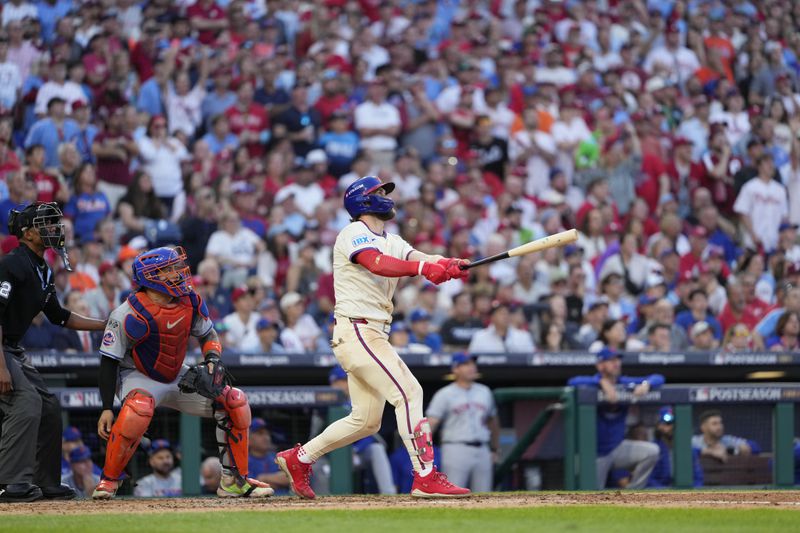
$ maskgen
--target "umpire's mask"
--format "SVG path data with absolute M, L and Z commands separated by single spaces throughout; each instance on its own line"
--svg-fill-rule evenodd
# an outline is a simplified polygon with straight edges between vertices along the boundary
M 63 213 L 55 202 L 36 202 L 25 207 L 22 211 L 12 210 L 9 219 L 9 233 L 21 238 L 26 230 L 32 228 L 37 230 L 45 247 L 55 249 L 61 257 L 67 270 L 72 271 L 67 256 L 65 241 L 65 229 L 62 219 Z

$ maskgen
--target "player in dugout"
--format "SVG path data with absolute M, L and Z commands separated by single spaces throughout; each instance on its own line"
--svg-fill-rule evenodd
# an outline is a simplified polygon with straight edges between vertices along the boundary
M 603 348 L 597 355 L 596 367 L 599 372 L 592 376 L 575 376 L 568 381 L 568 385 L 578 387 L 593 387 L 602 390 L 606 399 L 597 406 L 597 440 L 596 481 L 598 489 L 604 490 L 609 473 L 612 469 L 623 469 L 631 471 L 631 480 L 626 489 L 640 489 L 645 487 L 652 471 L 659 458 L 660 451 L 658 446 L 651 442 L 637 441 L 625 438 L 628 405 L 619 402 L 618 387 L 623 387 L 631 391 L 636 399 L 643 396 L 651 390 L 661 387 L 666 382 L 662 375 L 654 374 L 644 377 L 633 377 L 621 375 L 622 354 L 609 348 Z

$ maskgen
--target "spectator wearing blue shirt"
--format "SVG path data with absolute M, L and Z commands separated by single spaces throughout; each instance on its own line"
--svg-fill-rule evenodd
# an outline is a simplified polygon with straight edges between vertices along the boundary
M 83 162 L 96 164 L 96 159 L 92 151 L 92 145 L 96 136 L 99 132 L 99 128 L 91 123 L 91 110 L 86 102 L 80 100 L 72 104 L 72 115 L 78 126 L 78 132 L 75 140 L 75 144 Z
M 775 334 L 777 324 L 781 316 L 787 311 L 800 312 L 800 287 L 785 284 L 776 291 L 778 301 L 781 306 L 771 311 L 756 325 L 755 330 L 765 339 L 770 337 Z
M 62 478 L 72 475 L 72 468 L 70 464 L 70 454 L 74 449 L 79 448 L 85 445 L 83 440 L 81 431 L 76 426 L 69 426 L 63 430 L 62 437 L 62 460 L 61 464 Z M 102 472 L 102 468 L 92 462 L 92 471 L 95 475 L 100 476 Z
M 330 130 L 320 137 L 319 143 L 328 157 L 328 170 L 330 174 L 338 178 L 350 171 L 353 162 L 357 156 L 359 145 L 359 135 L 349 129 L 349 115 L 344 109 L 337 109 L 331 113 L 328 125 Z
M 722 340 L 722 328 L 717 319 L 709 309 L 707 293 L 702 288 L 698 288 L 691 291 L 688 298 L 688 309 L 677 314 L 675 318 L 676 324 L 684 328 L 688 334 L 694 324 L 701 321 L 705 321 L 712 329 L 715 339 Z
M 201 113 L 206 123 L 206 127 L 213 126 L 213 121 L 218 115 L 223 115 L 226 110 L 235 104 L 237 98 L 234 92 L 230 90 L 231 76 L 231 72 L 229 68 L 225 67 L 221 67 L 213 73 L 213 90 L 206 95 L 201 105 Z
M 170 64 L 172 60 L 161 57 L 156 60 L 154 67 L 154 75 L 142 84 L 140 88 L 136 106 L 137 111 L 147 113 L 152 117 L 165 114 L 165 108 L 162 96 L 163 92 L 161 88 L 166 86 L 169 82 L 170 75 L 172 70 Z
M 663 385 L 664 377 L 658 373 L 643 377 L 632 377 L 621 375 L 621 354 L 606 347 L 598 352 L 596 366 L 598 373 L 592 376 L 577 376 L 570 379 L 568 385 L 576 387 L 589 387 L 602 390 L 605 395 L 605 401 L 597 406 L 597 455 L 596 468 L 598 489 L 605 488 L 609 472 L 613 469 L 625 469 L 631 471 L 631 479 L 626 488 L 633 489 L 644 488 L 659 457 L 659 447 L 653 443 L 625 439 L 628 405 L 619 404 L 617 388 L 622 387 L 631 390 L 636 398 L 644 396 L 652 389 L 657 389 Z
M 701 256 L 705 262 L 710 254 L 720 254 L 728 265 L 732 264 L 740 254 L 740 250 L 729 234 L 724 230 L 720 224 L 720 219 L 718 207 L 712 204 L 701 208 L 698 213 L 698 221 L 701 226 L 705 227 L 708 233 L 708 247 Z M 726 228 L 731 230 L 731 227 Z
M 207 143 L 210 152 L 215 156 L 227 148 L 233 151 L 239 146 L 239 141 L 237 136 L 230 132 L 230 128 L 228 118 L 223 114 L 218 114 L 211 119 L 211 130 L 204 135 L 201 140 Z
M 647 488 L 664 488 L 674 486 L 674 455 L 673 451 L 674 423 L 675 418 L 672 407 L 666 406 L 659 409 L 659 416 L 655 430 L 655 442 L 659 448 L 659 458 L 647 483 Z M 699 487 L 703 486 L 703 471 L 699 461 L 699 451 L 693 448 L 692 453 L 693 479 L 693 487 Z
M 38 15 L 38 19 L 41 29 L 41 37 L 47 43 L 51 43 L 55 36 L 55 31 L 58 21 L 67 15 L 72 8 L 72 0 L 40 0 L 36 5 Z
M 431 315 L 424 309 L 416 309 L 410 315 L 409 319 L 411 332 L 410 331 L 409 342 L 428 346 L 432 352 L 440 352 L 442 348 L 442 341 L 441 336 L 437 333 L 430 331 L 430 325 Z
M 8 221 L 11 210 L 21 210 L 30 203 L 37 199 L 38 193 L 36 186 L 33 179 L 26 177 L 24 173 L 20 171 L 14 171 L 6 174 L 6 180 L 9 191 L 9 197 L 0 202 L 0 234 L 4 235 L 8 234 Z
M 289 481 L 285 474 L 281 471 L 275 462 L 276 455 L 273 448 L 271 434 L 266 422 L 263 418 L 253 418 L 250 426 L 249 443 L 249 476 L 260 481 L 270 484 L 274 490 L 276 495 L 289 495 Z
M 97 190 L 97 180 L 94 166 L 89 163 L 84 163 L 78 172 L 75 185 L 75 194 L 66 205 L 64 209 L 64 215 L 72 220 L 74 225 L 75 236 L 83 243 L 93 239 L 96 225 L 111 213 L 110 205 L 105 194 Z
M 800 347 L 800 313 L 793 311 L 785 311 L 778 321 L 775 330 L 775 335 L 765 340 L 765 347 L 771 351 L 797 351 Z
M 48 116 L 39 120 L 33 124 L 25 140 L 24 146 L 26 149 L 33 145 L 41 145 L 45 148 L 46 156 L 45 166 L 59 168 L 58 147 L 62 143 L 75 141 L 80 133 L 80 129 L 76 121 L 65 117 L 65 100 L 59 97 L 54 97 L 47 103 Z

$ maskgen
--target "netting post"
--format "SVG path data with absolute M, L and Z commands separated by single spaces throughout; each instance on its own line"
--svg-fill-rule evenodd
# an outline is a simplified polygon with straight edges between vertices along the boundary
M 598 484 L 596 477 L 597 439 L 597 406 L 593 404 L 579 404 L 577 408 L 577 439 L 578 461 L 578 490 L 597 490 Z
M 692 433 L 692 406 L 688 404 L 680 404 L 675 406 L 675 422 L 673 443 L 674 461 L 674 486 L 677 488 L 692 488 L 694 484 L 693 475 L 693 464 L 691 443 Z
M 779 487 L 791 488 L 794 484 L 794 474 L 795 470 L 794 459 L 794 403 L 776 403 L 773 413 L 773 440 L 774 450 L 773 477 L 775 485 Z
M 200 491 L 201 432 L 200 417 L 180 413 L 180 420 L 181 463 L 182 481 L 182 490 L 184 496 L 191 496 L 200 495 Z
M 352 446 L 345 446 L 329 453 L 327 457 L 329 461 L 331 471 L 330 476 L 330 490 L 331 494 L 351 494 L 353 490 L 352 448 Z M 344 407 L 338 406 L 328 408 L 328 425 L 348 415 L 349 411 Z

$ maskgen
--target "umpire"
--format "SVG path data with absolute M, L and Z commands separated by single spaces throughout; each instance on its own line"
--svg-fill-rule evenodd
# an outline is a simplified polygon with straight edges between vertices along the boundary
M 0 438 L 0 502 L 26 502 L 41 499 L 73 499 L 76 492 L 61 483 L 61 442 L 62 424 L 59 399 L 49 392 L 43 378 L 33 366 L 19 343 L 35 316 L 42 311 L 53 324 L 77 330 L 104 330 L 105 322 L 78 315 L 62 308 L 56 296 L 54 277 L 44 259 L 44 253 L 47 248 L 55 249 L 62 257 L 67 268 L 64 228 L 61 211 L 56 204 L 36 202 L 19 211 L 12 210 L 9 219 L 9 233 L 18 237 L 21 245 L 0 260 L 0 391 L 0 419 L 3 423 Z

